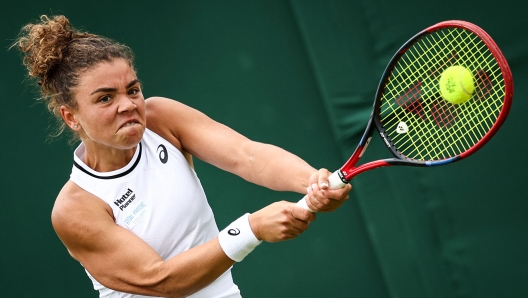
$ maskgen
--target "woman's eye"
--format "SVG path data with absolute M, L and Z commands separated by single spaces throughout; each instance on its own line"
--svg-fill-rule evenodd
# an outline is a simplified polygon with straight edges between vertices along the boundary
M 99 99 L 99 102 L 106 103 L 110 101 L 111 99 L 111 97 L 107 95 L 102 97 Z
M 134 89 L 130 89 L 129 92 L 130 95 L 135 95 L 139 93 L 139 89 L 133 88 Z

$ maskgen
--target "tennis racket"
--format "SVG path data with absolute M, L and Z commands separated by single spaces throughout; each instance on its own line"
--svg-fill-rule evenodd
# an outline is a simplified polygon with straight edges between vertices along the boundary
M 466 158 L 474 153 L 487 143 L 499 129 L 505 120 L 510 109 L 513 95 L 513 82 L 511 72 L 506 60 L 497 45 L 486 32 L 474 24 L 464 21 L 445 21 L 434 25 L 418 33 L 404 44 L 391 59 L 382 76 L 376 93 L 371 116 L 361 140 L 349 160 L 329 177 L 329 188 L 334 189 L 343 187 L 352 179 L 361 173 L 377 168 L 397 165 L 405 166 L 431 167 L 449 164 Z M 454 104 L 442 98 L 439 82 L 442 72 L 452 66 L 462 66 L 471 72 L 474 88 L 468 100 L 460 104 Z M 368 146 L 375 128 L 394 158 L 373 161 L 357 165 Z M 297 204 L 310 211 L 304 197 Z

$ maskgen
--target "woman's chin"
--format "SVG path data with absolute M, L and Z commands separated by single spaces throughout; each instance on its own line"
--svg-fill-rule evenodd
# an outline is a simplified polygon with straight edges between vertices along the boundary
M 126 127 L 122 127 L 118 132 L 119 142 L 123 147 L 122 149 L 129 149 L 135 147 L 141 140 L 143 136 L 145 129 L 142 125 L 138 124 L 137 124 Z

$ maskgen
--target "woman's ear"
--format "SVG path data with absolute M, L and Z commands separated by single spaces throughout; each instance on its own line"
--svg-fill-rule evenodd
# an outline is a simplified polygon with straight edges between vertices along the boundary
M 77 131 L 79 128 L 79 124 L 77 120 L 76 119 L 75 115 L 71 109 L 63 105 L 60 108 L 61 115 L 67 126 L 71 129 L 75 131 Z

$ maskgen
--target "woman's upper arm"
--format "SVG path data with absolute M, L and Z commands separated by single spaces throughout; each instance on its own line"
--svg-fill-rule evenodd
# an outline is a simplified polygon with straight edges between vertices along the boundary
M 155 286 L 162 277 L 152 273 L 161 271 L 156 270 L 163 262 L 159 255 L 145 242 L 129 231 L 115 224 L 109 207 L 102 201 L 96 197 L 86 192 L 78 190 L 72 182 L 68 182 L 56 201 L 52 214 L 52 222 L 54 229 L 73 257 L 83 264 L 90 274 L 105 286 L 121 291 L 148 294 L 163 294 Z

